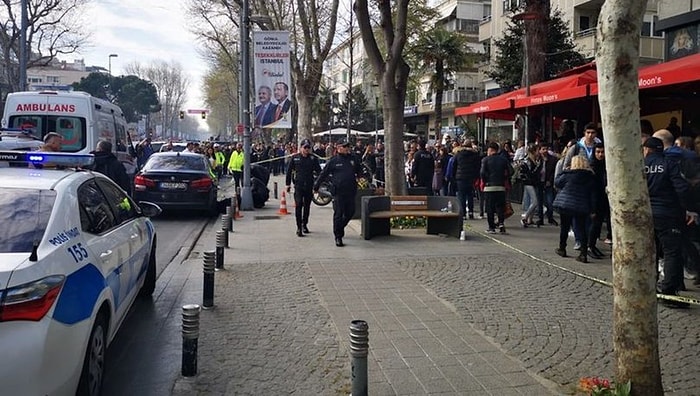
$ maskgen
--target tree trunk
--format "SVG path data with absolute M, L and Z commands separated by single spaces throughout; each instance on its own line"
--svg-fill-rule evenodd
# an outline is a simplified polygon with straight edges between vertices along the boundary
M 297 93 L 296 98 L 298 107 L 297 130 L 298 141 L 305 139 L 313 140 L 312 125 L 312 109 L 314 97 L 303 94 L 300 86 L 297 86 Z
M 442 60 L 438 60 L 436 63 L 435 72 L 437 82 L 436 84 L 434 110 L 435 121 L 434 122 L 435 135 L 436 141 L 440 141 L 441 137 L 442 127 L 443 94 L 445 86 L 444 82 L 445 78 L 444 73 L 444 64 Z
M 639 116 L 638 76 L 639 40 L 646 1 L 630 0 L 607 0 L 602 7 L 598 28 L 598 52 L 596 57 L 602 125 L 606 144 L 606 160 L 613 235 L 613 342 L 615 353 L 616 380 L 622 382 L 631 381 L 634 395 L 663 395 L 658 352 L 657 303 L 655 295 L 656 270 L 654 260 L 653 224 L 647 186 L 643 171 L 643 161 L 640 146 L 641 138 Z
M 531 20 L 525 20 L 527 46 L 530 53 L 528 68 L 529 81 L 531 85 L 541 82 L 545 80 L 545 63 L 547 48 L 547 39 L 550 10 L 550 0 L 527 0 L 526 12 L 536 15 L 535 19 Z

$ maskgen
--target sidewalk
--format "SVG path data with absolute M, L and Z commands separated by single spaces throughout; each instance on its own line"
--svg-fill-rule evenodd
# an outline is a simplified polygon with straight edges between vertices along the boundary
M 450 304 L 436 296 L 390 261 L 398 255 L 419 256 L 432 255 L 438 242 L 441 254 L 459 254 L 470 242 L 424 235 L 422 230 L 401 231 L 387 238 L 365 241 L 359 236 L 359 221 L 353 221 L 346 231 L 345 248 L 335 247 L 332 233 L 332 205 L 320 208 L 312 204 L 309 236 L 298 238 L 295 233 L 293 197 L 287 196 L 288 216 L 278 215 L 279 200 L 270 199 L 264 209 L 242 212 L 244 217 L 234 223 L 234 232 L 229 235 L 230 247 L 225 253 L 225 270 L 216 273 L 215 308 L 201 313 L 201 333 L 199 341 L 199 371 L 195 378 L 178 378 L 173 389 L 173 395 L 210 394 L 267 394 L 290 393 L 305 395 L 349 394 L 351 382 L 348 327 L 352 319 L 366 320 L 369 326 L 370 355 L 368 359 L 369 391 L 373 395 L 425 394 L 496 395 L 541 395 L 558 393 L 556 385 L 528 371 L 522 363 L 508 356 L 495 344 L 458 315 Z M 201 252 L 214 249 L 216 231 L 220 229 L 220 221 L 207 227 L 190 257 L 177 271 L 187 271 L 188 277 L 181 296 L 201 305 L 202 272 L 191 268 L 201 268 Z M 282 177 L 273 177 L 269 185 L 277 180 L 281 194 L 284 184 Z M 170 319 L 178 318 L 179 305 L 174 305 Z
M 510 356 L 483 331 L 490 323 L 475 324 L 478 318 L 465 318 L 463 307 L 456 307 L 411 274 L 413 265 L 454 267 L 453 257 L 493 262 L 494 271 L 509 258 L 555 268 L 570 278 L 583 274 L 601 280 L 610 280 L 610 259 L 596 261 L 587 265 L 553 255 L 558 227 L 538 229 L 509 228 L 509 235 L 492 237 L 483 234 L 485 220 L 468 221 L 468 241 L 425 235 L 423 230 L 392 230 L 392 235 L 365 241 L 360 237 L 359 220 L 352 221 L 346 230 L 345 247 L 335 247 L 332 233 L 332 205 L 322 207 L 312 206 L 309 227 L 312 232 L 302 239 L 295 235 L 294 198 L 287 196 L 288 215 L 278 215 L 279 201 L 275 199 L 271 196 L 264 209 L 242 212 L 244 217 L 234 222 L 234 232 L 229 234 L 230 248 L 225 250 L 225 270 L 216 272 L 215 308 L 201 312 L 198 376 L 190 378 L 178 377 L 173 387 L 172 395 L 260 395 L 264 394 L 345 395 L 350 393 L 351 376 L 348 327 L 352 319 L 368 321 L 370 353 L 368 361 L 370 395 L 541 395 L 566 393 L 571 390 L 535 374 L 556 363 L 557 351 L 547 352 L 551 345 L 541 345 L 523 329 L 534 355 L 527 364 Z M 162 275 L 163 280 L 186 277 L 178 298 L 167 315 L 167 321 L 179 321 L 181 305 L 202 302 L 201 252 L 214 249 L 216 231 L 220 229 L 220 221 L 215 221 L 206 228 L 189 258 L 179 266 L 172 265 Z M 273 177 L 268 185 L 278 182 L 280 196 L 284 185 L 283 177 Z M 562 384 L 575 379 L 564 376 L 556 381 Z M 451 282 L 459 282 L 464 275 L 462 271 Z M 467 295 L 469 290 L 459 291 L 459 283 L 451 288 Z M 601 244 L 601 249 L 609 255 L 609 246 Z M 498 282 L 492 274 L 486 281 Z

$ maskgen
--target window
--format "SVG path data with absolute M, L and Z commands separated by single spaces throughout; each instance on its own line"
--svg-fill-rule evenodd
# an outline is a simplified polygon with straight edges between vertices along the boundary
M 11 116 L 9 120 L 9 126 L 15 128 L 36 129 L 34 135 L 40 139 L 48 133 L 54 131 L 62 135 L 63 139 L 62 152 L 78 152 L 86 147 L 86 127 L 85 118 L 70 116 L 40 115 L 23 115 L 21 116 Z
M 83 184 L 78 190 L 78 200 L 80 211 L 81 227 L 83 231 L 94 234 L 101 234 L 116 226 L 116 220 L 111 208 L 104 195 L 93 179 Z
M 590 17 L 588 16 L 580 16 L 579 19 L 579 31 L 585 31 L 590 29 Z
M 15 189 L 4 188 L 0 193 L 0 230 L 0 253 L 12 253 L 31 252 L 34 244 L 40 242 L 44 235 L 55 202 L 56 192 L 47 190 Z
M 658 22 L 658 16 L 654 15 L 651 19 L 651 21 L 647 20 L 648 18 L 646 17 L 643 23 L 641 33 L 641 37 L 663 37 L 663 32 L 659 32 L 657 33 L 654 31 Z
M 106 180 L 97 179 L 97 183 L 104 193 L 115 215 L 115 224 L 122 224 L 136 217 L 137 216 L 136 205 L 124 193 L 124 192 L 113 183 Z

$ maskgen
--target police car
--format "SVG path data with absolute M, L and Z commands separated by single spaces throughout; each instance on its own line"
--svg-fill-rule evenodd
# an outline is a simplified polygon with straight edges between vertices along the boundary
M 154 291 L 156 278 L 156 236 L 153 224 L 147 217 L 161 213 L 158 206 L 144 202 L 136 204 L 113 182 L 101 174 L 74 169 L 88 166 L 95 159 L 90 155 L 55 153 L 1 151 L 0 156 L 0 342 L 0 393 L 10 395 L 96 395 L 100 393 L 105 365 L 106 350 L 138 294 L 149 296 Z

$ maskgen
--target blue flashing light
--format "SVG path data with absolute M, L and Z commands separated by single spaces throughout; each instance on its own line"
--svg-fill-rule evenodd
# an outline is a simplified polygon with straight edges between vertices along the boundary
M 58 153 L 50 152 L 33 152 L 11 151 L 0 151 L 0 162 L 14 162 L 29 163 L 37 165 L 49 165 L 67 167 L 88 167 L 94 165 L 94 156 L 90 154 Z

